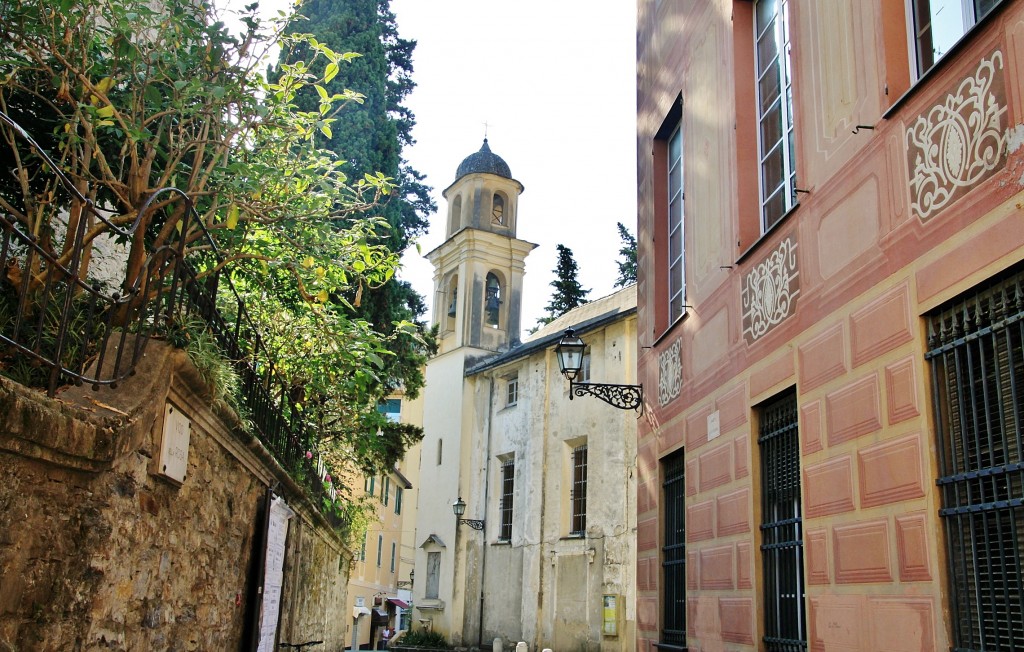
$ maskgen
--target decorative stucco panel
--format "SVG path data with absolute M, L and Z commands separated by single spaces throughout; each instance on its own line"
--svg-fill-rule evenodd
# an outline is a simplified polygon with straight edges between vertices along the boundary
M 1002 51 L 996 50 L 981 60 L 974 74 L 962 80 L 955 90 L 951 90 L 942 102 L 933 106 L 915 120 L 906 133 L 906 141 L 912 214 L 926 221 L 1005 165 L 1006 157 L 1006 122 L 1007 105 Z
M 680 395 L 682 383 L 681 344 L 681 339 L 677 340 L 659 355 L 659 384 L 658 391 L 659 405 L 663 407 Z
M 789 235 L 780 242 L 778 246 L 744 276 L 743 286 L 741 296 L 743 315 L 743 335 L 748 344 L 754 343 L 795 312 L 799 288 L 798 260 L 796 253 L 797 245 L 793 236 Z

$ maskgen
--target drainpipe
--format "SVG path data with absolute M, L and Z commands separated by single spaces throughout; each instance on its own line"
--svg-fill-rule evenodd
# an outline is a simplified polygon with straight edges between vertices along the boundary
M 489 377 L 488 417 L 486 428 L 486 447 L 484 463 L 484 519 L 486 525 L 487 519 L 487 514 L 489 487 L 489 472 L 493 411 L 494 383 L 493 371 Z M 478 646 L 483 650 L 484 604 L 485 586 L 484 581 L 487 543 L 486 529 L 481 532 L 482 538 L 481 568 L 480 579 L 479 621 L 478 626 Z

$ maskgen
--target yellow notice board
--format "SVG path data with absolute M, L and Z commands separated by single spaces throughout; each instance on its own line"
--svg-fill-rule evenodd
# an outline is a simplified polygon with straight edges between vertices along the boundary
M 602 627 L 602 634 L 605 636 L 613 637 L 618 635 L 618 614 L 619 596 L 614 594 L 603 594 Z

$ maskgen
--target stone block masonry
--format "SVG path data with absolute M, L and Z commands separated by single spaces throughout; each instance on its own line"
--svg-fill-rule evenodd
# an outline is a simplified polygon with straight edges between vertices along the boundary
M 259 603 L 256 588 L 262 540 L 262 507 L 267 487 L 274 485 L 297 514 L 289 528 L 281 599 L 279 641 L 325 640 L 324 651 L 343 650 L 348 568 L 353 555 L 259 442 L 242 432 L 230 411 L 211 408 L 207 390 L 184 353 L 152 341 L 137 375 L 116 389 L 73 388 L 51 399 L 0 377 L 0 652 L 87 650 L 247 650 Z M 192 421 L 187 473 L 180 487 L 156 475 L 164 406 L 170 401 Z

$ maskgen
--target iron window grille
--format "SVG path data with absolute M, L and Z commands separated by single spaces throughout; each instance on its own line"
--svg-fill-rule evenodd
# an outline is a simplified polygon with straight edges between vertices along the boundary
M 803 554 L 800 467 L 800 452 L 798 436 L 798 410 L 795 392 L 790 391 L 762 407 L 758 441 L 761 461 L 762 501 L 761 545 L 765 626 L 763 639 L 766 652 L 799 652 L 807 649 Z
M 500 528 L 498 540 L 506 542 L 511 540 L 513 508 L 514 482 L 514 459 L 509 459 L 502 462 L 501 471 L 502 483 L 500 507 Z
M 757 0 L 754 7 L 758 129 L 759 173 L 761 192 L 762 232 L 766 232 L 796 205 L 795 153 L 792 84 L 792 68 L 790 60 L 790 33 L 788 15 L 788 0 Z
M 1024 269 L 951 301 L 929 317 L 928 327 L 930 368 L 940 472 L 937 482 L 943 502 L 939 514 L 945 530 L 954 643 L 956 651 L 1024 649 L 1024 589 L 1021 556 L 1024 535 L 1024 466 L 1022 436 L 1024 410 Z
M 663 611 L 662 644 L 684 647 L 686 643 L 686 554 L 685 531 L 685 462 L 683 452 L 679 451 L 663 461 L 664 472 L 663 491 L 664 519 L 664 541 L 662 549 L 663 585 L 664 604 Z
M 586 444 L 573 448 L 572 455 L 572 486 L 570 498 L 571 506 L 571 513 L 570 536 L 583 536 L 586 528 L 586 503 L 587 481 L 587 463 L 588 449 Z

